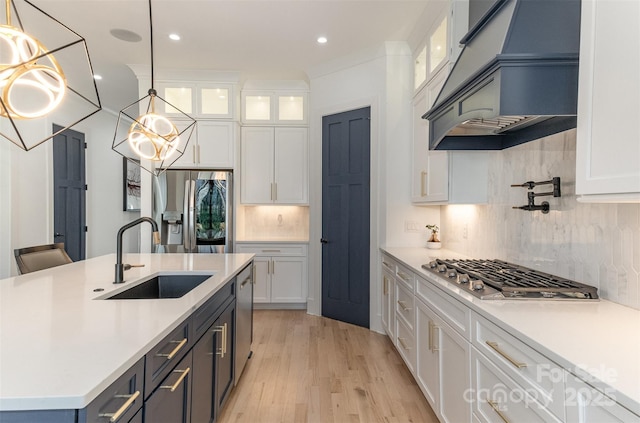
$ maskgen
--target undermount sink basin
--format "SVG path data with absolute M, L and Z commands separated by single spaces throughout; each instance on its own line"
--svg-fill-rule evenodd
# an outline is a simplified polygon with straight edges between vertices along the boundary
M 178 298 L 183 296 L 211 277 L 213 274 L 181 274 L 177 275 L 158 275 L 148 280 L 119 293 L 104 299 L 113 300 L 140 299 L 155 299 Z

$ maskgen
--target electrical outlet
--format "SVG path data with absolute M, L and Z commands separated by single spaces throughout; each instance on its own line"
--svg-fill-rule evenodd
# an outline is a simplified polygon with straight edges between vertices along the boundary
M 418 232 L 419 230 L 419 223 L 415 221 L 405 221 L 405 232 Z
M 468 224 L 465 223 L 463 227 L 462 235 L 463 239 L 467 239 L 468 237 Z

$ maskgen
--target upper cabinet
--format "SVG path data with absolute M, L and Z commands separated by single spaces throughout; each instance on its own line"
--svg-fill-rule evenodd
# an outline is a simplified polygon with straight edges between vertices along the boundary
M 447 74 L 451 64 L 457 59 L 461 49 L 458 41 L 467 33 L 469 16 L 469 5 L 468 0 L 452 0 L 448 2 L 434 2 L 427 6 L 432 8 L 430 15 L 437 16 L 428 27 L 428 31 L 420 46 L 414 54 L 414 88 L 417 92 L 444 68 L 447 68 Z
M 277 125 L 281 124 L 290 126 L 295 125 L 306 125 L 308 122 L 308 114 L 307 93 L 296 91 L 280 91 L 250 90 L 243 90 L 241 96 L 241 118 L 244 125 L 256 124 L 257 125 Z
M 172 164 L 170 168 L 234 168 L 236 141 L 238 135 L 237 122 L 232 122 L 210 121 L 202 120 L 197 123 L 190 140 L 183 155 Z M 186 123 L 176 121 L 175 124 L 179 127 Z
M 576 193 L 580 202 L 640 202 L 640 104 L 640 1 L 607 1 L 583 0 L 582 4 L 577 135 Z
M 308 204 L 308 128 L 243 127 L 241 137 L 241 204 Z
M 233 119 L 235 115 L 235 86 L 230 84 L 199 82 L 160 81 L 155 85 L 159 96 L 165 100 L 168 104 L 163 104 L 164 110 L 158 111 L 169 116 L 178 116 L 180 115 L 177 109 L 196 119 Z

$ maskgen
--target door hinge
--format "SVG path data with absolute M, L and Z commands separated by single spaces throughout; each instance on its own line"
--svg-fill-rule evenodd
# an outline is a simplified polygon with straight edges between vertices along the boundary
M 85 184 L 85 191 L 88 190 L 88 186 L 89 185 Z
M 85 226 L 84 230 L 86 231 L 84 232 L 88 232 L 88 226 Z
M 87 143 L 85 142 L 84 144 L 84 148 L 87 149 Z

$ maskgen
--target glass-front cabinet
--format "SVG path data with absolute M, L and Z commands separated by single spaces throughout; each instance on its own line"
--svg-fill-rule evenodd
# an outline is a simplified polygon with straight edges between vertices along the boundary
M 157 83 L 157 87 L 158 95 L 164 99 L 168 104 L 164 104 L 164 110 L 159 111 L 168 115 L 178 115 L 179 113 L 177 109 L 193 117 L 208 119 L 233 119 L 234 115 L 234 87 L 230 84 L 223 84 L 196 82 L 162 81 Z
M 291 125 L 306 125 L 308 121 L 308 108 L 307 101 L 308 97 L 306 92 L 290 91 L 273 91 L 251 90 L 243 90 L 241 96 L 241 104 L 242 115 L 241 117 L 243 124 L 271 124 L 276 125 L 280 124 Z

